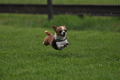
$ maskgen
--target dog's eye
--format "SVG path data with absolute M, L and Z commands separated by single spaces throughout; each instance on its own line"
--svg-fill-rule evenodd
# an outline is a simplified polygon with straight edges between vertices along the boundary
M 62 31 L 59 31 L 60 34 Z
M 67 32 L 67 30 L 64 31 Z

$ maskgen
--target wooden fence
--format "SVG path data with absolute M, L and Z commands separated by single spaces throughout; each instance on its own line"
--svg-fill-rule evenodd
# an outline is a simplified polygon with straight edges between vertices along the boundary
M 85 15 L 101 16 L 120 16 L 120 5 L 52 5 L 52 4 L 51 0 L 48 0 L 48 5 L 46 4 L 47 5 L 43 4 L 45 5 L 39 4 L 0 4 L 0 13 L 17 13 L 32 14 L 48 14 L 48 18 L 49 20 L 51 19 L 53 14 L 69 14 L 78 15 L 82 15 L 87 14 Z

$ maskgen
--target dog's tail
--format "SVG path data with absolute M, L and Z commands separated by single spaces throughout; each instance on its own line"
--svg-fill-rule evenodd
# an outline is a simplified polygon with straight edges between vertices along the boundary
M 53 35 L 48 31 L 46 29 L 45 33 L 49 36 Z

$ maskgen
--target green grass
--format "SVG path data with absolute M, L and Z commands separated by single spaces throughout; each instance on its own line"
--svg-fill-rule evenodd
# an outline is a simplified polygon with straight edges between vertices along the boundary
M 53 2 L 53 4 L 113 4 L 115 5 L 118 4 L 116 5 L 120 4 L 120 0 L 73 0 L 75 1 L 71 0 L 52 0 Z M 0 0 L 0 3 L 22 3 L 35 4 L 46 4 L 47 2 L 47 0 Z
M 76 16 L 70 15 L 60 15 L 54 16 L 54 19 L 49 22 L 46 15 L 36 15 L 16 14 L 0 14 L 0 80 L 54 80 L 119 80 L 120 64 L 120 54 L 119 56 L 120 50 L 120 18 L 118 17 L 98 17 L 84 16 L 84 18 L 80 18 Z M 42 44 L 43 40 L 46 35 L 43 31 L 48 30 L 53 33 L 55 32 L 51 29 L 51 25 L 55 25 L 57 26 L 62 25 L 66 25 L 68 32 L 67 38 L 70 44 L 68 47 L 61 51 L 54 50 L 51 46 L 45 46 Z
M 46 46 L 42 45 L 43 38 L 47 35 L 43 33 L 46 29 L 53 33 L 53 30 L 50 28 L 30 28 L 16 27 L 6 26 L 0 25 L 0 80 L 39 80 L 37 79 L 44 80 L 119 80 L 120 64 L 120 54 L 119 56 L 120 48 L 120 33 L 116 32 L 102 32 L 89 30 L 83 31 L 68 30 L 68 35 L 67 37 L 70 44 L 68 47 L 61 51 L 57 51 L 52 48 L 51 46 Z
M 54 20 L 48 21 L 48 19 L 47 15 L 36 15 L 20 14 L 0 14 L 0 25 L 8 26 L 23 27 L 43 27 L 50 28 L 52 24 L 53 25 L 54 25 L 58 26 L 63 25 L 67 26 L 68 29 L 81 30 L 90 30 L 103 31 L 107 31 L 120 32 L 120 18 L 118 17 L 99 17 L 85 16 L 82 18 L 79 17 L 74 15 L 55 15 L 53 19 Z

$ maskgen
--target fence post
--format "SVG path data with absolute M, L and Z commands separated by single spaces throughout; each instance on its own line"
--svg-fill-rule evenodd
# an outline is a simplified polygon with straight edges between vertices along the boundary
M 48 8 L 48 20 L 51 20 L 53 17 L 53 11 L 52 4 L 52 0 L 47 0 Z

